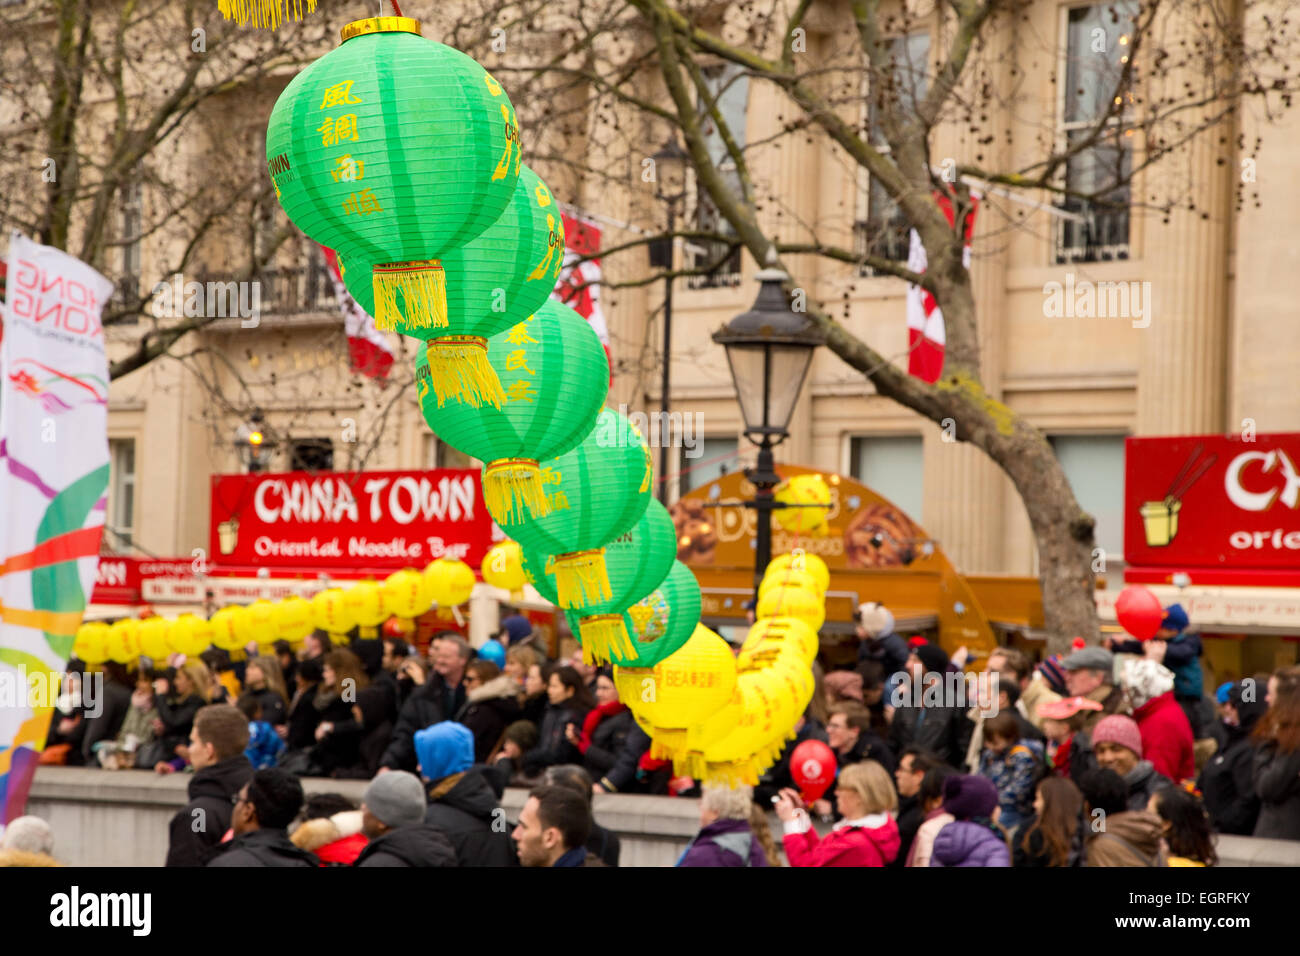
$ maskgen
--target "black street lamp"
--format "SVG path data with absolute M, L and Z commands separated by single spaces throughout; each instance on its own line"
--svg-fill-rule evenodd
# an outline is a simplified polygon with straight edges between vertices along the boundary
M 676 218 L 676 205 L 685 198 L 685 166 L 688 156 L 679 146 L 675 135 L 670 137 L 665 146 L 651 157 L 655 163 L 657 189 L 656 196 L 666 204 L 667 216 L 666 238 L 649 243 L 650 265 L 654 268 L 664 268 L 664 322 L 661 379 L 661 407 L 660 430 L 667 429 L 669 420 L 673 277 Z M 667 475 L 668 445 L 660 435 L 660 459 L 659 496 L 661 503 L 667 505 Z
M 788 427 L 811 363 L 814 349 L 825 343 L 825 334 L 807 314 L 793 312 L 782 285 L 789 277 L 778 269 L 764 269 L 756 274 L 761 288 L 752 309 L 739 315 L 712 336 L 714 341 L 724 346 L 745 425 L 745 436 L 758 447 L 757 466 L 744 472 L 756 489 L 755 500 L 743 504 L 758 511 L 754 580 L 755 596 L 771 556 L 771 514 L 774 509 L 794 506 L 774 501 L 773 490 L 782 480 L 776 472 L 772 449 L 788 437 Z

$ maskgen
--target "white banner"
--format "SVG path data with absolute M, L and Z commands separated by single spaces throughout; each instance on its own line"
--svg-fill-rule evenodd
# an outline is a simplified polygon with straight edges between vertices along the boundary
M 62 251 L 34 243 L 15 232 L 9 246 L 4 334 L 0 344 L 0 681 L 26 689 L 28 674 L 63 672 L 94 583 L 110 473 L 107 439 L 108 367 L 101 321 L 102 307 L 114 287 L 102 275 Z M 0 815 L 5 821 L 20 811 L 38 752 L 44 745 L 51 710 L 47 701 L 28 697 L 24 689 L 17 706 L 0 707 Z

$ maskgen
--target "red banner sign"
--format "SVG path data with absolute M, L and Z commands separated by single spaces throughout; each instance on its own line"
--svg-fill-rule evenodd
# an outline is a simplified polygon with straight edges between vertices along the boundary
M 143 593 L 145 582 L 163 578 L 172 579 L 188 578 L 199 570 L 194 561 L 177 558 L 144 558 L 108 555 L 101 555 L 98 562 L 95 583 L 91 598 L 91 604 L 111 604 L 130 605 L 139 604 L 148 599 Z
M 218 565 L 334 569 L 422 567 L 443 555 L 458 557 L 477 569 L 492 541 L 493 523 L 482 500 L 478 469 L 441 469 L 426 471 L 383 471 L 352 473 L 291 473 L 212 476 L 209 562 Z
M 1247 439 L 1217 435 L 1162 438 L 1129 438 L 1126 443 L 1125 525 L 1125 559 L 1130 565 L 1222 569 L 1295 569 L 1300 566 L 1300 434 L 1269 434 Z

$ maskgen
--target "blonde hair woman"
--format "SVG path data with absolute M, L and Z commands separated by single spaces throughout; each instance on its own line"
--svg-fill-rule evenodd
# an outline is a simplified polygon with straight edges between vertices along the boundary
M 847 766 L 840 771 L 834 789 L 837 805 L 844 818 L 823 839 L 815 833 L 801 797 L 792 789 L 783 789 L 775 807 L 785 829 L 784 846 L 790 866 L 855 866 L 882 867 L 893 861 L 900 849 L 900 836 L 892 811 L 898 807 L 897 793 L 887 771 L 877 762 L 869 760 Z
M 700 805 L 700 831 L 678 861 L 678 867 L 757 867 L 770 865 L 761 844 L 751 829 L 750 814 L 753 803 L 753 793 L 750 787 L 725 788 L 705 786 L 703 790 Z
M 170 684 L 166 678 L 155 680 L 157 718 L 153 727 L 159 738 L 161 760 L 155 762 L 154 769 L 161 774 L 183 768 L 183 760 L 187 757 L 190 734 L 195 715 L 201 707 L 210 702 L 213 684 L 211 673 L 201 660 L 192 659 L 177 667 Z

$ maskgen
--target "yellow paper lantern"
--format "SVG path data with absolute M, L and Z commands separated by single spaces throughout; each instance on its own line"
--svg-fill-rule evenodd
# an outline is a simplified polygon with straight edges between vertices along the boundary
M 109 626 L 101 622 L 88 622 L 82 624 L 77 630 L 74 641 L 73 652 L 77 658 L 87 664 L 99 664 L 109 659 L 108 648 Z
M 804 474 L 795 476 L 778 486 L 774 494 L 775 501 L 796 505 L 824 505 L 824 507 L 795 507 L 773 510 L 773 518 L 781 528 L 797 534 L 824 535 L 828 530 L 827 518 L 831 505 L 831 495 L 829 486 L 820 474 Z
M 359 630 L 360 637 L 373 638 L 378 636 L 378 628 L 390 614 L 386 608 L 382 586 L 377 582 L 367 579 L 356 583 L 346 589 L 344 593 L 345 606 L 350 617 Z
M 176 652 L 191 657 L 197 656 L 210 646 L 214 632 L 211 623 L 193 614 L 186 613 L 167 623 L 166 644 Z
M 390 613 L 403 620 L 407 630 L 411 628 L 411 622 L 429 609 L 433 602 L 431 587 L 423 574 L 411 568 L 407 568 L 393 573 L 386 578 L 382 586 L 385 606 Z
M 346 634 L 355 624 L 346 600 L 346 592 L 341 588 L 334 587 L 320 591 L 311 598 L 312 613 L 314 626 L 332 635 Z
M 516 601 L 522 597 L 524 586 L 527 580 L 523 569 L 522 550 L 519 544 L 511 539 L 494 545 L 486 554 L 481 565 L 481 570 L 484 581 L 492 586 L 508 590 Z
M 124 664 L 136 660 L 142 652 L 139 640 L 139 620 L 126 618 L 115 622 L 109 626 L 106 648 L 109 659 Z
M 730 733 L 706 746 L 702 754 L 707 768 L 703 778 L 728 785 L 755 785 L 758 780 L 758 773 L 753 760 L 754 753 L 776 732 L 776 703 L 772 694 L 761 686 L 756 673 L 738 674 L 737 689 L 742 701 L 739 716 Z
M 808 571 L 797 571 L 788 567 L 774 572 L 769 570 L 760 584 L 758 595 L 760 600 L 766 593 L 777 588 L 786 587 L 799 587 L 824 598 L 824 592 L 820 587 L 815 576 Z
M 291 642 L 302 639 L 313 630 L 313 609 L 311 603 L 299 596 L 288 596 L 275 604 L 274 621 L 277 639 Z
M 790 553 L 779 555 L 770 562 L 765 572 L 765 579 L 787 568 L 808 573 L 814 577 L 818 585 L 817 590 L 824 595 L 829 588 L 830 580 L 829 568 L 823 559 L 817 555 L 806 552 L 802 549 L 796 549 Z
M 628 669 L 628 673 L 639 680 L 642 691 L 627 701 L 629 708 L 641 715 L 655 727 L 654 742 L 665 755 L 686 749 L 688 728 L 700 723 L 727 704 L 733 693 L 736 681 L 735 660 L 727 643 L 718 635 L 702 625 L 698 625 L 686 644 L 650 669 Z M 648 678 L 653 682 L 647 686 L 644 681 Z
M 760 620 L 771 617 L 793 617 L 802 621 L 815 632 L 819 631 L 825 620 L 824 599 L 818 594 L 805 588 L 795 587 L 775 587 L 760 597 L 756 609 L 756 619 Z
M 139 622 L 137 632 L 137 638 L 142 652 L 156 662 L 163 661 L 173 652 L 167 638 L 168 621 L 158 616 L 154 616 Z
M 752 659 L 771 659 L 785 647 L 793 647 L 802 661 L 810 667 L 820 649 L 817 633 L 801 620 L 793 617 L 772 617 L 756 621 L 747 634 L 737 659 L 738 667 L 743 667 Z
M 268 600 L 259 599 L 244 607 L 242 613 L 236 617 L 236 632 L 240 639 L 241 646 L 246 645 L 250 642 L 255 642 L 261 647 L 271 646 L 276 639 L 276 606 Z
M 238 605 L 231 605 L 217 610 L 209 620 L 212 630 L 212 641 L 213 645 L 229 652 L 234 652 L 243 646 L 240 636 L 240 626 L 238 619 L 244 608 Z
M 438 617 L 443 618 L 453 617 L 453 609 L 469 600 L 476 580 L 473 570 L 468 564 L 455 558 L 445 557 L 431 562 L 423 572 L 425 579 L 429 583 L 433 600 L 438 604 Z

